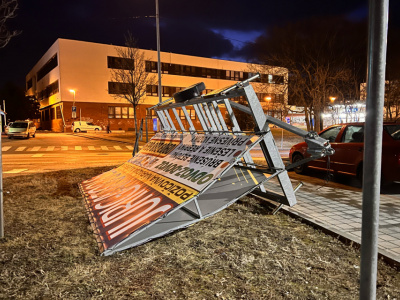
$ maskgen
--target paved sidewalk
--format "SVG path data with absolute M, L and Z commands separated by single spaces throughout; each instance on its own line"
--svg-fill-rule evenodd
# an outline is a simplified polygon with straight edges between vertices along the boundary
M 362 192 L 337 188 L 326 186 L 318 186 L 314 184 L 305 183 L 296 194 L 298 203 L 292 208 L 285 206 L 281 208 L 329 231 L 337 234 L 356 243 L 361 244 L 361 227 L 362 205 Z M 381 255 L 390 259 L 400 264 L 400 195 L 385 195 L 381 194 L 380 202 L 378 251 Z M 278 192 L 277 185 L 269 184 L 265 186 L 270 189 Z M 297 185 L 298 181 L 292 180 L 293 186 Z

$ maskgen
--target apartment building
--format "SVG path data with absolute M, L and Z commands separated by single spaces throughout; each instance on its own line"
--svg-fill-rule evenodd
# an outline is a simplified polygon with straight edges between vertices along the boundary
M 137 111 L 137 120 L 134 119 L 132 105 L 124 99 L 115 97 L 120 83 L 112 81 L 111 71 L 118 60 L 117 46 L 65 39 L 58 39 L 45 53 L 26 76 L 26 95 L 36 99 L 40 102 L 41 122 L 40 126 L 44 129 L 60 132 L 70 131 L 72 122 L 76 120 L 90 121 L 104 129 L 117 130 L 133 130 L 135 123 L 146 117 L 146 109 L 158 103 L 158 85 L 147 85 L 146 94 Z M 204 82 L 206 87 L 207 91 L 223 88 L 253 76 L 247 63 L 177 54 L 173 53 L 161 52 L 162 86 L 162 99 L 166 100 L 179 90 L 199 82 Z M 279 113 L 287 102 L 287 88 L 284 84 L 288 75 L 287 70 L 283 68 L 275 67 L 273 74 L 262 74 L 261 80 L 252 84 L 266 112 L 279 117 Z M 146 59 L 145 72 L 157 73 L 157 52 L 150 50 L 142 50 Z M 195 115 L 193 121 L 196 125 Z

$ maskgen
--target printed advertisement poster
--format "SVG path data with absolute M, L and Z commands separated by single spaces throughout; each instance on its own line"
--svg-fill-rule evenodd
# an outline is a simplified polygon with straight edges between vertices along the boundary
M 159 174 L 200 191 L 204 188 L 233 162 L 240 155 L 245 151 L 246 147 L 250 144 L 252 136 L 245 136 L 202 134 L 165 134 L 159 133 L 153 137 L 151 141 L 145 145 L 137 155 L 127 162 Z
M 191 199 L 216 178 L 241 154 L 251 142 L 251 136 L 216 135 L 208 134 L 173 134 L 157 133 L 142 149 L 136 156 L 117 168 L 82 182 L 80 186 L 85 199 L 90 218 L 97 229 L 96 234 L 100 237 L 104 250 L 108 249 L 127 238 L 131 234 L 153 222 L 179 205 Z
M 189 199 L 198 193 L 195 190 L 158 174 L 125 162 L 122 166 L 81 183 L 81 188 L 85 197 L 87 207 L 95 224 L 105 250 L 123 240 L 137 230 L 154 221 L 181 203 Z

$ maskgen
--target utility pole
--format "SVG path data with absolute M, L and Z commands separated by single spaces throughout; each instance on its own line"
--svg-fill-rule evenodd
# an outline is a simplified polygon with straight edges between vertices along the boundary
M 163 102 L 162 101 L 162 93 L 161 74 L 161 69 L 160 50 L 160 38 L 159 19 L 159 9 L 158 0 L 156 0 L 156 23 L 157 41 L 157 45 L 158 69 L 157 67 L 158 75 L 158 87 L 159 103 Z
M 364 158 L 363 173 L 362 229 L 361 240 L 360 287 L 360 300 L 376 300 L 378 245 L 379 215 L 380 188 L 383 122 L 383 113 L 385 86 L 385 74 L 387 41 L 388 19 L 389 0 L 369 0 L 369 29 L 368 50 L 366 115 L 364 145 L 365 145 Z
M 4 238 L 4 223 L 3 204 L 3 179 L 2 160 L 2 155 L 1 151 L 0 152 L 0 238 Z M 0 129 L 2 126 L 2 117 L 1 115 L 4 115 L 5 117 L 5 113 L 1 110 L 0 109 Z M 0 150 L 1 150 L 2 147 L 1 135 L 1 131 L 0 133 Z

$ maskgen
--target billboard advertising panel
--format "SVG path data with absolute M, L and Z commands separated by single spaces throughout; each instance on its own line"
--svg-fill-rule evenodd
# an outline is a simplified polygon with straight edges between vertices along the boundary
M 173 209 L 196 196 L 209 185 L 242 154 L 250 143 L 251 136 L 218 135 L 206 134 L 183 134 L 157 133 L 142 149 L 137 155 L 119 167 L 85 181 L 80 184 L 81 191 L 85 199 L 85 203 L 96 232 L 101 242 L 101 250 L 104 251 L 117 246 L 128 237 L 144 228 L 165 215 Z

